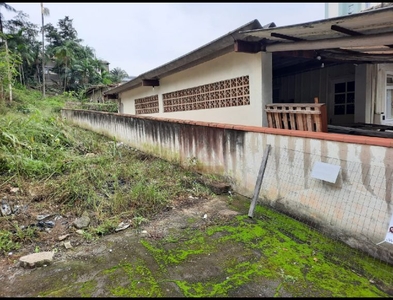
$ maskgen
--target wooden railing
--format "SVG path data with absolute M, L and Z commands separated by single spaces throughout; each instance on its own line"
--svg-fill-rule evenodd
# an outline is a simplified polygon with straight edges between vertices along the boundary
M 275 104 L 270 104 L 266 105 L 265 110 L 267 115 L 268 127 L 275 128 L 306 131 L 323 132 L 328 132 L 327 125 L 327 116 L 326 105 L 321 103 L 293 103 L 289 104 L 283 103 L 277 103 Z

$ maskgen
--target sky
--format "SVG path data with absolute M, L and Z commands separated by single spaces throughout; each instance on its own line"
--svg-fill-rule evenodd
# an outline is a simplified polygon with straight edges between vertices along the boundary
M 107 61 L 110 69 L 121 68 L 130 76 L 137 76 L 163 65 L 200 47 L 256 19 L 263 25 L 273 22 L 279 27 L 310 22 L 324 19 L 324 3 L 296 3 L 292 2 L 282 3 L 197 3 L 114 3 L 44 3 L 44 7 L 49 8 L 49 16 L 45 16 L 45 24 L 50 23 L 57 28 L 58 21 L 68 16 L 73 22 L 73 26 L 82 40 L 82 44 L 94 49 L 97 58 Z M 10 6 L 28 15 L 28 21 L 41 27 L 41 3 L 19 3 L 5 2 Z M 12 18 L 17 14 L 8 12 L 2 7 L 1 12 L 6 20 Z M 36 37 L 41 41 L 41 36 Z

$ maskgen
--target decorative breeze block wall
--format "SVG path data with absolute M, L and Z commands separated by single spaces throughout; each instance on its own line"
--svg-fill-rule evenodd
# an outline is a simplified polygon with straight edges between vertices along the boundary
M 249 86 L 249 75 L 235 78 L 204 85 L 163 94 L 163 102 L 164 112 L 170 112 L 194 110 L 215 108 L 237 106 L 250 105 Z
M 135 110 L 136 114 L 146 114 L 157 113 L 159 112 L 159 108 L 158 95 L 152 95 L 154 96 L 150 96 L 142 98 L 135 99 Z

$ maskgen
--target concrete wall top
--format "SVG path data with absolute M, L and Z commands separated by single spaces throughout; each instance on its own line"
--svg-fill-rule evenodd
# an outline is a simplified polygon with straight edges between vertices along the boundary
M 155 120 L 165 122 L 188 124 L 200 126 L 204 126 L 245 131 L 250 132 L 257 132 L 276 135 L 288 136 L 323 140 L 347 143 L 367 145 L 386 147 L 393 148 L 393 139 L 387 138 L 373 137 L 357 135 L 342 134 L 334 133 L 314 132 L 294 130 L 280 129 L 265 127 L 240 125 L 224 123 L 208 122 L 175 119 L 158 117 L 113 113 L 107 112 L 89 111 L 89 113 L 98 114 L 118 115 L 132 118 L 136 118 L 150 120 Z M 64 110 L 77 111 L 76 109 L 62 109 Z

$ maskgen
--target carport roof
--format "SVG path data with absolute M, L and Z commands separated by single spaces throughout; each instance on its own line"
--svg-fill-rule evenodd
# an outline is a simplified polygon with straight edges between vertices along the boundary
M 246 37 L 251 37 L 259 39 L 262 50 L 268 52 L 314 51 L 314 54 L 310 53 L 309 54 L 316 56 L 315 51 L 322 57 L 344 61 L 359 62 L 393 62 L 393 6 L 389 6 L 373 10 L 361 12 L 356 14 L 322 20 L 294 25 L 264 29 L 246 30 L 239 32 Z

